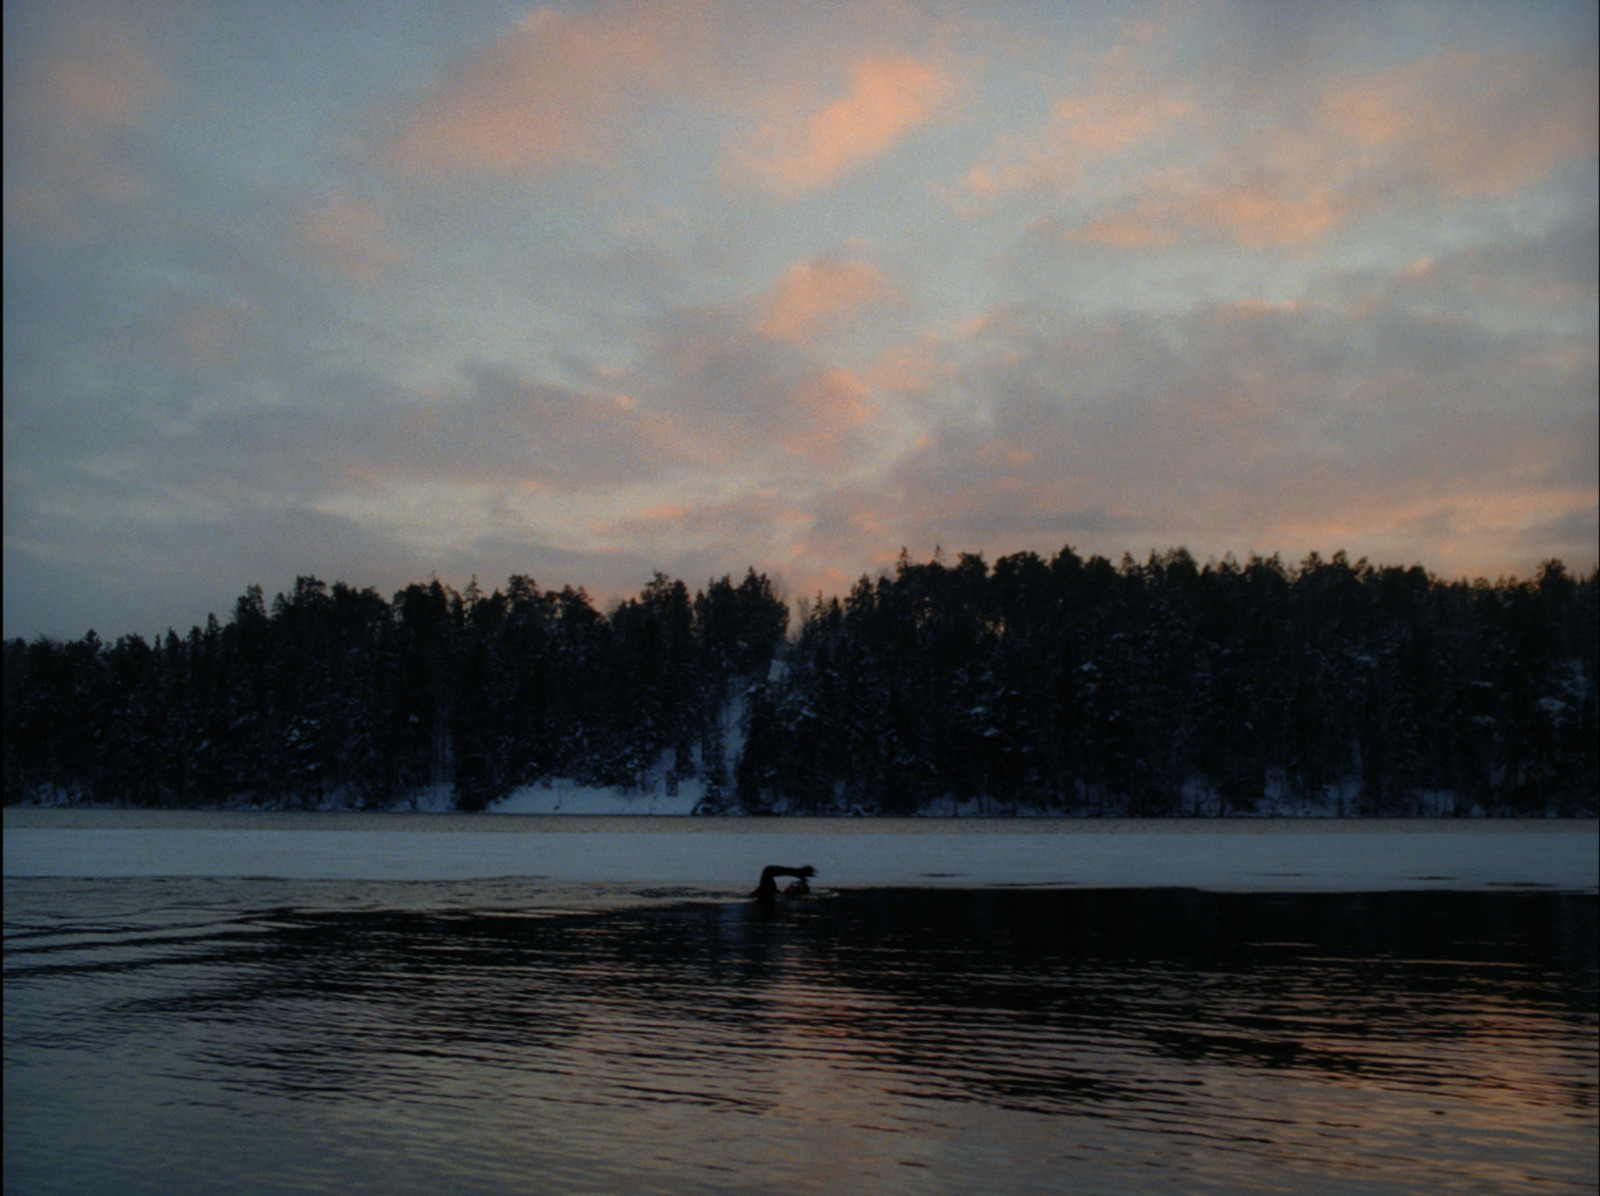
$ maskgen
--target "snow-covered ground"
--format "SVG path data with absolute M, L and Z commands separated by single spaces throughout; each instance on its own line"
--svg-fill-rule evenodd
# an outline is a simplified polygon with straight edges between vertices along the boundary
M 4 840 L 5 877 L 250 876 L 299 879 L 450 880 L 515 877 L 558 883 L 682 886 L 719 891 L 748 891 L 765 863 L 815 864 L 822 887 L 1043 885 L 1089 887 L 1185 886 L 1218 890 L 1361 891 L 1530 885 L 1594 892 L 1600 885 L 1600 839 L 1594 822 L 1308 822 L 928 821 L 756 819 L 506 818 L 430 815 L 352 815 L 7 810 Z
M 684 779 L 671 794 L 667 790 L 665 761 L 647 775 L 647 785 L 632 789 L 584 786 L 562 778 L 517 790 L 488 808 L 489 813 L 530 814 L 684 816 L 695 813 L 705 794 L 701 778 Z M 1286 785 L 1269 783 L 1266 794 L 1255 810 L 1260 817 L 1333 818 L 1343 809 L 1355 809 L 1358 786 L 1350 782 L 1343 793 L 1334 785 L 1321 801 L 1298 800 L 1288 796 Z M 1013 808 L 980 797 L 962 801 L 949 797 L 924 807 L 917 817 L 1053 817 L 1049 812 L 1025 805 Z M 1416 798 L 1416 812 L 1428 816 L 1447 816 L 1455 810 L 1454 796 L 1448 793 L 1425 793 Z M 1219 813 L 1216 795 L 1194 791 L 1185 793 L 1179 808 L 1212 817 Z M 417 808 L 441 812 L 455 809 L 453 792 L 446 787 L 417 801 Z
M 486 814 L 594 816 L 615 815 L 673 817 L 712 813 L 731 817 L 741 814 L 726 785 L 719 800 L 707 801 L 704 773 L 671 781 L 671 752 L 665 752 L 628 787 L 584 785 L 569 778 L 553 777 L 517 789 L 487 806 Z M 961 799 L 948 795 L 925 803 L 914 816 L 921 819 L 960 818 L 1015 818 L 1053 820 L 1060 818 L 1116 817 L 1127 812 L 1116 799 L 1083 797 L 1076 807 L 1065 812 L 1023 802 L 1014 805 L 981 796 Z M 1327 785 L 1321 794 L 1309 797 L 1292 793 L 1285 777 L 1269 774 L 1262 794 L 1245 818 L 1338 819 L 1359 807 L 1360 781 L 1353 777 Z M 367 795 L 334 789 L 315 796 L 288 796 L 278 809 L 332 813 L 370 812 Z M 1463 808 L 1452 792 L 1431 791 L 1414 794 L 1399 812 L 1411 817 L 1450 818 L 1460 813 L 1479 819 L 1492 813 L 1480 807 Z M 408 813 L 441 814 L 458 812 L 457 793 L 447 781 L 396 798 L 386 809 Z M 1196 781 L 1185 785 L 1176 806 L 1181 815 L 1208 818 L 1241 816 L 1237 809 L 1226 809 L 1216 791 Z M 81 794 L 56 789 L 14 808 L 122 809 L 96 806 Z M 767 812 L 777 815 L 875 815 L 872 809 L 856 807 L 840 794 L 832 810 L 795 810 L 780 801 Z M 742 704 L 735 699 L 724 716 L 729 759 L 734 762 L 743 749 Z M 213 808 L 253 812 L 263 810 L 253 797 L 244 793 Z M 1550 818 L 1563 812 L 1552 808 Z
M 702 783 L 696 779 L 681 782 L 675 794 L 667 794 L 665 782 L 660 782 L 649 791 L 638 790 L 627 791 L 619 787 L 591 787 L 568 782 L 523 787 L 490 806 L 489 812 L 509 814 L 624 815 L 675 816 L 691 814 L 704 795 Z

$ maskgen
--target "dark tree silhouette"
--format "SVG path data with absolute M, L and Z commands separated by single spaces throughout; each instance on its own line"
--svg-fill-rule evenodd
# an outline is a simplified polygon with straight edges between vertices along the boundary
M 462 594 L 434 579 L 392 596 L 304 576 L 268 605 L 259 586 L 248 587 L 226 621 L 145 638 L 9 641 L 4 646 L 4 801 L 391 806 L 439 789 L 470 810 L 549 777 L 637 787 L 658 767 L 701 779 L 704 811 L 914 813 L 951 802 L 988 813 L 1026 808 L 1087 814 L 1246 814 L 1287 805 L 1354 814 L 1594 812 L 1599 781 L 1597 574 L 1577 578 L 1553 560 L 1532 580 L 1442 582 L 1422 570 L 1312 555 L 1295 567 L 1275 557 L 1198 563 L 1182 549 L 1116 564 L 1065 548 L 1049 560 L 1021 552 L 989 565 L 975 553 L 917 563 L 904 553 L 891 573 L 859 580 L 846 596 L 810 601 L 791 640 L 788 608 L 762 574 L 720 578 L 697 593 L 660 573 L 636 596 L 600 612 L 582 589 L 543 590 L 521 574 L 487 595 L 474 579 Z

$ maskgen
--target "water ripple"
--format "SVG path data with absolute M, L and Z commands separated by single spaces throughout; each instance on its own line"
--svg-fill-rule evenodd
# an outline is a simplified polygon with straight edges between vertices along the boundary
M 1284 1187 L 1365 1191 L 1594 1190 L 1597 1104 L 1596 902 L 1593 895 L 1502 893 L 1247 896 L 1182 892 L 886 890 L 828 894 L 769 919 L 746 902 L 542 887 L 134 881 L 6 881 L 5 972 L 6 1169 L 29 1189 L 206 1190 L 219 1172 L 258 1190 L 744 1190 L 778 1184 L 810 1192 L 851 1168 L 903 1190 L 1047 1191 L 1065 1167 L 1090 1191 L 1143 1179 L 1192 1191 L 1281 1191 Z

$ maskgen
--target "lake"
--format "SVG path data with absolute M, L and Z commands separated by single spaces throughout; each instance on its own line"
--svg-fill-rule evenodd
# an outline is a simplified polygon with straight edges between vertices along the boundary
M 472 823 L 384 823 L 390 834 L 294 820 L 13 818 L 8 810 L 5 894 L 4 1190 L 32 1192 L 1594 1192 L 1597 1180 L 1597 905 L 1587 828 L 1516 833 L 1309 828 L 1226 830 L 1235 848 L 1163 824 L 1077 831 L 811 826 L 563 831 Z M 678 877 L 709 852 L 742 877 L 787 844 L 822 867 L 814 895 L 767 912 L 735 891 Z M 1183 877 L 1181 835 L 1209 870 L 1230 859 L 1243 887 L 1038 880 L 1049 859 L 1134 858 L 1151 882 Z M 417 834 L 435 837 L 439 856 L 484 855 L 479 835 L 507 838 L 536 875 L 369 876 L 396 851 L 414 869 Z M 1370 889 L 1307 878 L 1317 855 L 1367 860 L 1386 849 L 1405 876 Z M 257 833 L 317 836 L 315 876 L 275 876 L 289 841 L 251 839 Z M 53 839 L 12 839 L 12 829 L 107 836 L 46 876 Z M 136 849 L 218 874 L 118 875 L 111 864 Z M 1540 888 L 1526 870 L 1542 853 L 1559 883 Z M 594 876 L 603 859 L 626 861 L 627 880 Z M 257 875 L 228 874 L 233 851 L 255 859 Z M 506 867 L 491 851 L 479 873 Z

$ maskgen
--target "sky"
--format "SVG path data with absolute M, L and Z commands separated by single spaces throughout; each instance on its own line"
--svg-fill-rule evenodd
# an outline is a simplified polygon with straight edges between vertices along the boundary
M 269 598 L 306 574 L 390 593 L 413 582 L 580 584 L 601 604 L 635 593 L 659 570 L 695 588 L 755 566 L 792 600 L 839 593 L 898 558 L 1074 550 L 1118 559 L 1184 546 L 1198 559 L 1338 552 L 1454 577 L 1530 576 L 1550 557 L 1589 572 L 1600 540 L 1597 376 L 1597 31 L 1592 1 L 1291 3 L 1239 0 L 757 3 L 709 0 L 528 4 L 7 0 L 4 11 L 4 635 L 181 634 L 259 583 Z

